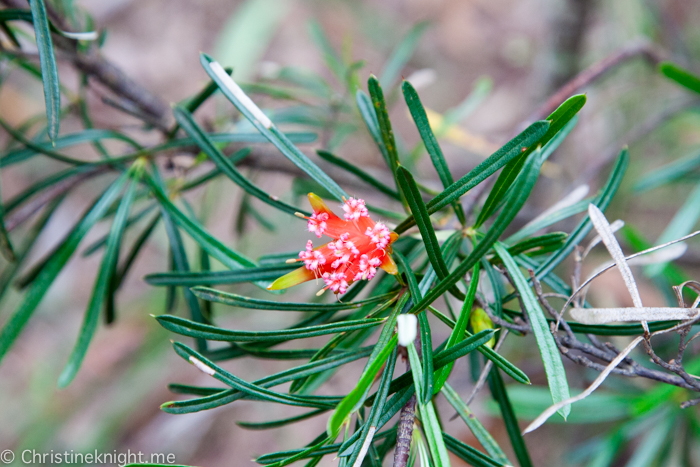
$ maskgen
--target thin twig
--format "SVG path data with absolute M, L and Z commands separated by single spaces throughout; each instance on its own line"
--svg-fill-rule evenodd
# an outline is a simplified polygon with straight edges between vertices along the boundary
M 639 57 L 643 58 L 654 66 L 662 60 L 662 53 L 648 41 L 640 40 L 632 43 L 587 68 L 563 86 L 542 105 L 528 117 L 527 122 L 530 122 L 543 119 L 549 115 L 568 98 L 578 92 L 586 86 L 597 80 L 606 73 L 631 59 Z

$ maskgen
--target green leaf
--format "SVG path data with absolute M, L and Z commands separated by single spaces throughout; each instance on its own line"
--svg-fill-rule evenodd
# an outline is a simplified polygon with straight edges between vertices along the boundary
M 507 248 L 509 254 L 514 257 L 520 254 L 528 252 L 533 253 L 533 250 L 538 253 L 551 251 L 553 249 L 561 247 L 569 235 L 563 232 L 552 232 L 542 235 L 524 240 Z
M 212 67 L 213 60 L 205 54 L 200 54 L 200 61 L 205 70 L 218 85 L 222 92 L 234 105 L 253 125 L 262 134 L 286 157 L 294 164 L 329 191 L 340 201 L 343 196 L 349 197 L 343 189 L 305 155 L 281 132 L 270 121 L 267 127 L 267 122 L 261 122 L 250 110 L 254 104 L 250 101 L 243 103 L 232 91 L 230 86 L 237 86 L 232 80 L 222 81 L 223 77 L 216 74 Z M 259 113 L 260 110 L 254 107 Z
M 700 154 L 678 160 L 658 168 L 654 170 L 636 182 L 633 189 L 638 192 L 644 192 L 682 179 L 700 166 Z
M 673 217 L 657 240 L 655 244 L 660 245 L 689 234 L 693 229 L 700 217 L 700 183 L 691 192 L 686 200 Z M 648 277 L 653 277 L 659 275 L 670 262 L 662 262 L 653 264 L 645 267 L 645 272 Z
M 419 229 L 430 261 L 439 278 L 442 279 L 449 274 L 447 266 L 441 253 L 440 247 L 425 204 L 424 204 L 417 186 L 410 172 L 400 165 L 397 170 L 397 180 L 406 199 L 411 212 Z M 421 298 L 415 297 L 416 302 Z
M 380 181 L 376 179 L 358 167 L 324 150 L 317 150 L 317 154 L 326 161 L 344 169 L 383 193 L 397 200 L 401 200 L 398 193 Z
M 593 200 L 592 198 L 587 198 L 583 200 L 557 211 L 547 215 L 536 222 L 528 224 L 505 240 L 505 243 L 511 244 L 522 240 L 542 229 L 579 213 L 586 211 L 588 206 Z
M 135 196 L 138 181 L 132 178 L 120 203 L 110 230 L 106 247 L 89 304 L 84 316 L 80 332 L 76 343 L 67 363 L 58 379 L 58 388 L 66 388 L 75 377 L 84 358 L 93 335 L 96 329 L 101 307 L 107 293 L 108 287 L 113 278 L 114 268 L 118 258 L 119 249 L 129 212 Z
M 420 39 L 430 24 L 426 21 L 418 23 L 412 27 L 393 52 L 385 64 L 380 75 L 380 82 L 382 87 L 389 87 L 395 82 L 404 66 L 408 63 Z
M 298 267 L 296 264 L 285 264 L 281 264 L 228 271 L 184 272 L 158 273 L 148 275 L 144 277 L 144 281 L 153 286 L 171 286 L 171 285 L 192 287 L 202 285 L 226 284 L 252 282 L 266 280 L 273 280 Z
M 296 211 L 304 213 L 304 211 L 280 201 L 276 197 L 265 192 L 253 184 L 240 173 L 229 159 L 218 149 L 194 120 L 189 112 L 182 107 L 176 106 L 173 110 L 175 118 L 185 132 L 189 134 L 204 153 L 213 161 L 217 168 L 239 186 L 247 193 L 276 208 L 282 211 L 294 215 Z M 309 212 L 304 215 L 310 216 Z
M 449 384 L 445 383 L 441 390 L 446 399 L 462 419 L 475 437 L 484 448 L 488 454 L 498 462 L 505 465 L 510 465 L 509 460 L 496 441 L 486 429 L 479 421 L 464 402 L 459 395 Z
M 370 435 L 370 430 L 372 430 L 372 435 L 376 432 L 378 423 L 387 400 L 389 385 L 394 372 L 397 355 L 397 350 L 395 346 L 392 352 L 382 374 L 377 391 L 377 395 L 373 403 L 370 411 L 362 428 L 360 436 L 349 458 L 346 462 L 346 465 L 354 465 L 358 459 L 363 447 L 364 443 L 369 442 L 371 443 L 373 439 L 367 439 Z
M 565 258 L 566 258 L 591 230 L 592 224 L 587 215 L 576 227 L 568 237 L 564 245 L 550 256 L 536 271 L 536 278 L 541 279 L 547 275 Z M 619 156 L 608 180 L 601 193 L 593 202 L 600 210 L 604 212 L 619 187 L 626 170 L 629 163 L 629 154 L 627 148 L 621 151 Z
M 423 430 L 427 438 L 430 451 L 433 460 L 438 467 L 450 467 L 449 457 L 445 446 L 441 428 L 437 418 L 431 398 L 429 398 L 427 403 L 422 402 L 427 398 L 422 392 L 423 370 L 414 343 L 410 343 L 407 348 L 409 359 L 411 366 L 418 407 L 421 417 Z
M 5 213 L 4 203 L 0 199 L 0 251 L 7 261 L 12 262 L 17 260 L 11 240 L 4 221 Z
M 16 311 L 7 322 L 0 333 L 0 359 L 3 358 L 37 307 L 53 282 L 75 251 L 80 242 L 95 223 L 102 218 L 121 191 L 128 178 L 128 174 L 124 173 L 109 187 L 72 230 L 60 246 L 50 258 L 29 287 Z
M 569 98 L 556 109 L 547 119 L 551 126 L 538 142 L 536 146 L 543 146 L 542 157 L 546 159 L 560 144 L 575 126 L 574 118 L 578 112 L 584 105 L 586 101 L 585 95 L 576 95 Z M 508 190 L 522 168 L 526 157 L 535 149 L 536 145 L 532 145 L 519 156 L 508 163 L 504 168 L 493 187 L 475 223 L 475 227 L 482 225 L 500 206 Z
M 217 84 L 212 80 L 199 92 L 196 95 L 182 103 L 187 111 L 193 113 L 215 93 L 219 88 Z M 181 125 L 177 122 L 169 132 L 167 136 L 171 139 L 174 138 Z M 230 67 L 223 68 L 227 74 L 231 75 L 234 69 Z
M 427 405 L 432 399 L 434 392 L 434 386 L 433 353 L 431 332 L 426 312 L 418 313 L 418 319 L 420 327 L 422 360 L 421 361 L 423 370 L 422 387 L 420 392 L 423 396 L 422 404 Z
M 349 320 L 334 323 L 301 328 L 270 331 L 242 331 L 230 330 L 199 323 L 171 315 L 156 316 L 157 321 L 166 329 L 181 335 L 218 341 L 237 342 L 247 342 L 284 341 L 357 330 L 372 327 L 382 323 L 385 319 L 371 319 Z
M 515 287 L 518 291 L 522 302 L 527 311 L 536 341 L 543 361 L 552 399 L 555 404 L 570 398 L 570 393 L 560 353 L 552 335 L 549 325 L 537 300 L 517 265 L 505 247 L 497 243 L 494 247 L 495 252 L 499 256 L 514 282 Z M 561 416 L 566 419 L 571 409 L 570 405 L 558 410 Z
M 285 426 L 314 417 L 326 412 L 326 409 L 319 409 L 299 415 L 283 419 L 265 422 L 247 422 L 237 421 L 236 424 L 244 429 L 253 430 L 266 430 Z
M 458 344 L 448 349 L 435 353 L 433 360 L 433 368 L 435 372 L 440 369 L 475 350 L 479 350 L 483 348 L 489 348 L 482 346 L 494 337 L 495 330 L 485 330 L 473 335 L 469 334 L 467 338 Z M 392 393 L 397 393 L 411 385 L 412 379 L 412 373 L 409 371 L 392 381 L 389 392 Z M 367 398 L 367 402 L 373 402 L 375 395 L 372 395 Z
M 270 375 L 253 382 L 253 384 L 266 388 L 282 384 L 298 378 L 323 372 L 346 364 L 368 356 L 373 348 L 365 348 L 352 352 L 346 352 L 302 365 Z M 245 394 L 235 389 L 221 389 L 213 392 L 209 391 L 205 397 L 181 401 L 171 401 L 162 405 L 161 409 L 168 413 L 177 414 L 190 413 L 215 408 L 244 398 Z
M 205 287 L 195 287 L 191 289 L 195 295 L 202 299 L 237 307 L 252 309 L 274 310 L 283 311 L 299 311 L 322 312 L 360 308 L 365 305 L 391 301 L 396 297 L 396 293 L 392 292 L 372 297 L 365 300 L 354 302 L 318 303 L 292 302 L 281 302 L 251 298 L 232 293 L 228 293 Z
M 386 149 L 388 158 L 388 166 L 395 178 L 397 177 L 396 172 L 399 163 L 398 154 L 391 124 L 388 114 L 387 106 L 381 86 L 378 79 L 374 75 L 370 75 L 368 82 L 368 89 L 372 101 L 373 109 L 376 115 L 378 126 L 383 144 Z
M 153 203 L 144 208 L 127 219 L 125 225 L 125 229 L 127 229 L 141 220 L 158 207 L 157 203 Z M 84 248 L 81 255 L 87 257 L 95 253 L 104 247 L 107 243 L 110 234 L 108 233 Z M 106 217 L 117 212 L 108 212 Z M 135 198 L 138 199 L 138 193 Z
M 391 160 L 387 148 L 384 143 L 379 125 L 379 123 L 375 109 L 371 99 L 365 92 L 360 89 L 356 90 L 356 103 L 361 116 L 370 134 L 380 151 L 388 167 L 391 167 Z
M 529 156 L 521 173 L 517 179 L 513 189 L 505 206 L 490 228 L 466 259 L 461 262 L 448 276 L 438 282 L 431 290 L 427 292 L 422 300 L 414 305 L 410 312 L 415 314 L 426 308 L 434 301 L 459 281 L 472 267 L 484 257 L 503 232 L 510 224 L 526 201 L 537 180 L 542 162 L 537 151 Z
M 180 231 L 168 211 L 161 205 L 161 216 L 163 220 L 170 247 L 170 254 L 171 268 L 176 271 L 187 272 L 190 270 L 189 262 Z M 183 294 L 193 320 L 200 323 L 207 322 L 202 312 L 199 301 L 189 289 L 184 289 Z M 173 309 L 176 296 L 176 289 L 172 286 L 168 291 L 166 302 L 166 310 L 170 311 Z M 203 339 L 198 339 L 197 342 L 198 349 L 204 351 L 207 347 L 207 342 Z M 158 175 L 157 171 L 153 172 Z M 161 182 L 159 178 L 157 182 Z
M 100 141 L 104 139 L 114 139 L 128 143 L 140 151 L 141 149 L 140 145 L 128 137 L 118 132 L 111 130 L 89 129 L 80 132 L 66 135 L 57 138 L 50 142 L 44 143 L 32 143 L 25 148 L 15 149 L 8 152 L 0 158 L 0 167 L 8 166 L 28 159 L 39 153 L 50 154 L 55 150 L 80 144 L 88 144 Z M 81 161 L 77 161 L 70 159 L 71 163 L 79 162 L 88 167 L 94 167 L 100 165 L 114 165 L 118 159 L 109 160 L 91 164 Z
M 659 65 L 659 70 L 663 75 L 688 89 L 697 93 L 700 93 L 700 77 L 681 67 L 671 62 L 661 62 Z
M 51 140 L 55 141 L 58 135 L 59 127 L 59 121 L 61 109 L 59 81 L 57 67 L 44 0 L 29 0 L 33 20 L 34 28 L 38 50 L 43 84 L 47 118 L 49 129 L 48 133 Z
M 276 392 L 255 384 L 247 382 L 224 370 L 197 352 L 180 343 L 176 342 L 173 345 L 176 351 L 180 356 L 189 361 L 199 369 L 207 374 L 252 398 L 268 402 L 273 402 L 288 405 L 306 407 L 311 407 L 327 409 L 333 407 L 334 404 L 310 397 L 293 396 Z
M 404 81 L 402 85 L 403 94 L 407 105 L 427 151 L 442 183 L 445 190 L 455 182 L 450 171 L 438 142 L 430 126 L 427 114 L 414 87 L 408 81 Z M 453 204 L 456 214 L 461 224 L 465 225 L 466 221 L 461 203 L 457 200 Z
M 464 339 L 471 310 L 477 291 L 479 275 L 479 263 L 475 263 L 468 290 L 458 319 L 445 345 L 445 350 L 449 349 Z M 435 392 L 439 391 L 445 383 L 452 369 L 453 364 L 449 364 L 443 369 L 439 373 L 436 377 Z
M 374 360 L 365 368 L 356 386 L 337 406 L 335 410 L 329 419 L 327 427 L 327 433 L 330 439 L 334 440 L 340 432 L 342 426 L 349 418 L 353 411 L 357 410 L 362 403 L 367 392 L 374 381 L 375 377 L 388 358 L 393 353 L 399 339 L 395 334 L 384 347 Z
M 549 122 L 541 121 L 534 123 L 506 144 L 468 173 L 427 203 L 428 213 L 432 214 L 449 205 L 490 176 L 514 158 L 523 153 L 529 147 L 538 142 L 550 127 Z M 400 234 L 416 223 L 411 215 L 393 230 Z
M 525 442 L 521 434 L 516 415 L 514 412 L 506 391 L 502 376 L 497 368 L 493 368 L 490 372 L 488 380 L 490 389 L 493 396 L 500 408 L 501 414 L 516 457 L 521 467 L 532 467 L 533 465 Z
M 231 269 L 237 269 L 256 266 L 253 261 L 238 253 L 230 249 L 210 234 L 198 223 L 191 219 L 176 207 L 158 184 L 148 174 L 144 174 L 145 180 L 154 195 L 163 208 L 173 219 L 177 223 L 200 245 L 212 256 Z
M 326 65 L 333 73 L 337 79 L 341 84 L 345 83 L 346 75 L 346 66 L 333 48 L 328 38 L 320 25 L 317 21 L 313 20 L 308 23 L 308 30 L 312 40 L 322 53 Z
M 476 449 L 443 432 L 444 441 L 447 448 L 457 456 L 471 465 L 475 467 L 499 467 L 508 465 L 495 460 L 485 455 Z

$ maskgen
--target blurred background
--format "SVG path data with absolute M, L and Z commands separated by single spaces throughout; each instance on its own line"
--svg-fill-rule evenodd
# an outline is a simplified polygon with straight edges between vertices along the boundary
M 102 54 L 166 102 L 178 102 L 198 92 L 208 81 L 198 59 L 202 50 L 233 69 L 238 82 L 274 82 L 285 69 L 326 80 L 334 91 L 326 102 L 343 101 L 345 89 L 332 77 L 313 33 L 322 29 L 337 53 L 349 62 L 366 61 L 357 73 L 363 88 L 370 73 L 380 74 L 404 37 L 417 26 L 424 29 L 410 58 L 386 92 L 392 103 L 392 124 L 407 149 L 420 140 L 397 89 L 402 75 L 412 81 L 436 119 L 472 96 L 468 113 L 442 134 L 441 143 L 455 178 L 462 176 L 522 128 L 549 96 L 581 71 L 616 52 L 643 43 L 695 71 L 700 71 L 700 2 L 688 0 L 387 0 L 382 2 L 287 0 L 206 1 L 166 0 L 75 0 L 106 33 Z M 165 291 L 144 284 L 143 275 L 167 269 L 167 239 L 161 224 L 131 272 L 118 298 L 118 321 L 109 327 L 100 325 L 78 377 L 67 389 L 58 390 L 55 383 L 75 341 L 101 255 L 71 260 L 0 367 L 0 449 L 64 450 L 174 453 L 178 463 L 204 466 L 245 465 L 258 454 L 301 446 L 325 428 L 325 415 L 289 427 L 265 432 L 246 431 L 235 422 L 270 420 L 301 413 L 290 407 L 243 401 L 218 409 L 187 415 L 161 413 L 158 405 L 178 397 L 167 390 L 170 381 L 208 386 L 213 382 L 172 352 L 168 334 L 149 315 L 164 312 Z M 583 88 L 589 98 L 576 129 L 553 156 L 522 215 L 520 226 L 581 184 L 590 184 L 593 193 L 607 177 L 610 165 L 624 144 L 630 144 L 631 164 L 622 189 L 608 211 L 608 219 L 622 218 L 654 243 L 686 197 L 688 184 L 678 184 L 638 195 L 631 190 L 635 180 L 661 166 L 700 149 L 700 118 L 690 94 L 661 77 L 644 57 L 637 54 Z M 240 216 L 241 192 L 222 178 L 207 190 L 196 191 L 188 198 L 206 211 L 207 225 L 215 235 L 250 257 L 302 248 L 308 235 L 301 229 L 288 229 L 287 219 L 268 217 L 263 221 Z M 586 445 L 600 433 L 600 424 L 549 424 L 526 438 L 536 466 L 585 465 Z M 15 127 L 45 109 L 41 84 L 17 70 L 5 72 L 0 93 L 0 116 Z M 31 256 L 37 261 L 63 237 L 98 192 L 101 184 L 90 182 L 60 207 Z M 108 92 L 96 84 L 87 94 L 96 127 L 126 129 L 143 144 L 157 143 L 158 135 L 140 130 L 141 122 L 101 102 Z M 304 187 L 294 185 L 285 165 L 270 146 L 260 145 L 259 152 L 271 160 L 248 168 L 258 184 L 276 194 L 303 193 Z M 365 130 L 333 143 L 335 152 L 382 178 L 383 161 Z M 57 168 L 56 162 L 43 160 L 2 170 L 2 198 L 7 199 Z M 220 325 L 235 324 L 237 329 L 272 329 L 293 318 L 282 313 L 221 309 Z M 503 352 L 538 384 L 546 380 L 530 338 L 509 340 Z M 611 273 L 591 290 L 590 298 L 603 306 L 623 306 L 631 302 L 620 278 Z M 225 369 L 249 381 L 285 368 L 277 361 L 241 359 L 225 363 Z M 505 448 L 510 444 L 485 390 L 471 408 Z M 210 125 L 223 125 L 236 114 L 227 102 L 216 98 L 196 114 Z M 321 393 L 338 395 L 355 382 L 363 366 L 356 362 L 355 372 L 334 376 Z M 288 128 L 315 128 L 322 141 L 299 146 L 309 155 L 323 142 L 324 130 L 313 114 L 289 123 Z M 471 387 L 466 361 L 459 361 L 450 381 L 463 394 Z M 649 306 L 664 303 L 664 295 L 640 276 L 643 301 Z M 680 266 L 696 278 L 700 248 L 693 241 Z M 584 387 L 593 375 L 565 361 L 572 387 Z M 450 421 L 447 406 L 443 420 L 449 431 L 468 443 L 474 441 L 460 420 Z M 19 293 L 12 291 L 0 302 L 0 323 L 4 323 L 18 303 Z M 59 58 L 61 84 L 77 90 L 78 74 Z M 175 154 L 162 164 L 175 175 L 188 167 L 188 156 Z M 513 395 L 517 412 L 527 419 L 539 413 L 517 404 L 537 396 L 534 392 Z M 281 102 L 262 95 L 254 99 L 262 106 L 281 111 L 300 102 Z M 389 208 L 381 197 L 348 182 L 347 191 Z M 441 187 L 427 160 L 419 160 L 427 187 Z M 313 285 L 289 291 L 290 300 L 307 298 L 316 290 Z M 587 272 L 607 259 L 602 251 L 588 259 Z M 93 150 L 86 145 L 71 154 L 91 158 Z M 108 225 L 91 233 L 83 247 L 106 232 Z M 62 124 L 63 132 L 80 126 L 68 117 Z M 637 444 L 615 461 L 625 466 Z M 570 231 L 577 218 L 557 225 L 557 230 Z M 235 290 L 254 295 L 255 289 L 238 286 Z M 652 387 L 648 382 L 638 382 L 636 390 Z M 336 465 L 330 455 L 319 465 Z M 300 103 L 311 102 L 318 96 L 306 95 Z M 621 378 L 613 377 L 608 384 L 615 388 Z

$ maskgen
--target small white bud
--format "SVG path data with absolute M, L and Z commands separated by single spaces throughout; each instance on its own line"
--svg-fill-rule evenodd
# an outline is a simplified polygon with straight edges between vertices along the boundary
M 406 347 L 415 340 L 417 333 L 417 319 L 415 315 L 411 314 L 402 314 L 397 317 L 398 335 L 398 341 L 399 345 Z
M 249 97 L 244 92 L 226 72 L 218 62 L 213 61 L 209 63 L 212 70 L 219 79 L 231 92 L 238 101 L 249 111 L 253 114 L 254 118 L 260 122 L 265 128 L 270 129 L 272 125 L 271 121 Z
M 80 32 L 76 32 L 60 31 L 61 34 L 65 37 L 76 40 L 93 41 L 98 39 L 99 35 L 97 31 Z
M 190 355 L 189 360 L 190 362 L 201 371 L 211 376 L 215 375 L 215 371 L 211 368 L 196 358 Z

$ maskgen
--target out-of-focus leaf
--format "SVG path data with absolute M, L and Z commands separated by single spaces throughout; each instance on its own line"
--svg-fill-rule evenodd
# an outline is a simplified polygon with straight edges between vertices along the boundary
M 53 282 L 64 266 L 72 256 L 80 242 L 85 236 L 90 228 L 101 218 L 117 197 L 127 180 L 128 174 L 124 173 L 114 182 L 110 186 L 77 224 L 44 266 L 31 284 L 19 306 L 0 332 L 0 360 L 5 355 L 31 316 Z
M 359 178 L 383 193 L 395 199 L 399 200 L 400 198 L 398 193 L 394 190 L 370 175 L 358 167 L 324 150 L 318 150 L 317 154 L 323 159 L 346 170 Z
M 659 70 L 663 75 L 688 89 L 697 93 L 700 93 L 700 77 L 681 67 L 671 62 L 663 62 L 659 64 Z
M 198 223 L 191 219 L 176 207 L 163 190 L 148 174 L 143 177 L 158 201 L 173 219 L 177 223 L 199 244 L 213 257 L 220 261 L 226 266 L 232 269 L 238 269 L 248 267 L 256 267 L 255 263 L 241 254 L 237 253 L 230 249 L 210 234 Z
M 697 223 L 700 216 L 700 183 L 691 192 L 686 200 L 673 217 L 657 240 L 655 244 L 660 245 L 689 234 Z M 647 266 L 645 269 L 646 276 L 653 277 L 659 275 L 670 262 L 662 262 Z
M 333 48 L 328 38 L 320 25 L 317 21 L 310 21 L 308 27 L 309 33 L 313 41 L 323 54 L 323 58 L 329 70 L 332 71 L 335 76 L 340 83 L 345 83 L 346 77 L 346 66 Z
M 592 227 L 591 222 L 587 215 L 576 227 L 568 237 L 567 240 L 561 248 L 555 252 L 544 262 L 540 266 L 536 271 L 536 278 L 541 279 L 549 274 L 562 260 L 568 256 L 590 231 Z M 605 211 L 615 193 L 619 187 L 629 162 L 629 154 L 626 148 L 621 151 L 609 178 L 602 190 L 599 196 L 596 197 L 594 203 L 601 211 Z
M 174 107 L 174 116 L 184 131 L 192 137 L 200 148 L 215 164 L 220 170 L 247 193 L 276 208 L 282 211 L 293 215 L 297 212 L 304 212 L 304 211 L 280 201 L 276 197 L 265 192 L 256 186 L 243 176 L 235 167 L 231 161 L 222 154 L 195 121 L 187 110 L 181 107 Z M 311 214 L 306 213 L 307 216 Z
M 390 87 L 399 76 L 401 71 L 410 59 L 420 39 L 430 24 L 424 21 L 413 26 L 394 50 L 385 64 L 380 75 L 380 82 L 383 87 Z
M 283 419 L 265 422 L 245 422 L 237 421 L 236 424 L 241 427 L 250 430 L 266 430 L 285 426 L 311 418 L 326 412 L 326 409 L 319 409 L 296 416 Z
M 221 28 L 215 46 L 216 56 L 220 58 L 224 66 L 234 67 L 240 80 L 249 80 L 255 76 L 256 66 L 263 57 L 271 42 L 279 30 L 280 25 L 289 11 L 290 5 L 282 0 L 247 0 L 238 4 Z
M 90 343 L 96 329 L 100 310 L 107 293 L 118 257 L 119 249 L 127 218 L 136 193 L 137 181 L 133 178 L 128 186 L 117 211 L 110 231 L 103 259 L 99 269 L 95 284 L 83 321 L 77 341 L 66 365 L 60 375 L 58 381 L 59 388 L 66 388 L 75 377 L 87 352 Z
M 694 156 L 684 158 L 663 166 L 654 170 L 636 182 L 634 186 L 635 191 L 642 192 L 650 190 L 682 179 L 689 173 L 696 169 L 700 166 L 700 155 L 692 155 Z
M 4 219 L 5 213 L 4 203 L 0 199 L 0 251 L 7 261 L 13 262 L 17 259 L 15 254 L 14 249 L 7 230 Z

